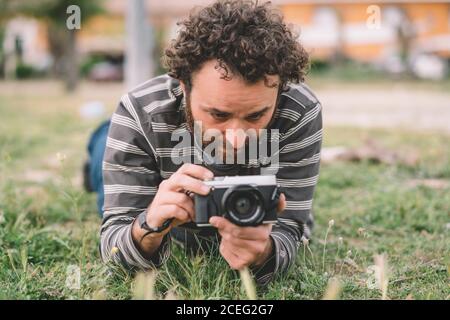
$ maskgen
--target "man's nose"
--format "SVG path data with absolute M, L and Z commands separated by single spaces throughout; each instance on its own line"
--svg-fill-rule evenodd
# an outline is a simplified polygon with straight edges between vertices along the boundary
M 231 145 L 233 149 L 237 150 L 245 146 L 245 144 L 247 139 L 246 128 L 242 126 L 237 123 L 232 126 L 227 128 L 226 131 L 226 139 L 227 143 Z

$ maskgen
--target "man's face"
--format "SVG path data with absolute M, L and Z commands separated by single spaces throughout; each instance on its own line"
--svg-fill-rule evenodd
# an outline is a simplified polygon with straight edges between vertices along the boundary
M 215 59 L 205 63 L 202 68 L 192 76 L 192 89 L 186 98 L 188 117 L 188 121 L 201 121 L 202 127 L 204 133 L 211 129 L 219 130 L 227 144 L 236 152 L 245 145 L 247 137 L 241 133 L 250 129 L 259 130 L 267 127 L 275 110 L 278 92 L 279 76 L 267 76 L 267 82 L 262 80 L 254 84 L 247 84 L 240 76 L 232 74 L 230 80 L 221 79 L 222 74 L 220 69 L 215 68 L 218 63 Z

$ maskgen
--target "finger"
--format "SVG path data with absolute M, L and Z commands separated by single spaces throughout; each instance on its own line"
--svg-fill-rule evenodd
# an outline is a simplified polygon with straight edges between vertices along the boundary
M 233 237 L 229 234 L 221 234 L 222 240 L 227 246 L 231 247 L 231 251 L 235 253 L 240 256 L 249 258 L 249 259 L 253 257 L 257 254 L 259 254 L 263 252 L 266 246 L 265 242 L 262 240 L 249 240 L 241 239 Z
M 218 216 L 214 216 L 209 219 L 209 223 L 213 226 L 217 228 L 219 232 L 224 231 L 231 234 L 231 232 L 233 229 L 233 225 L 225 218 Z
M 184 222 L 186 222 L 190 220 L 190 216 L 188 212 L 179 206 L 175 204 L 168 204 L 170 205 L 160 206 L 163 208 L 167 208 L 167 218 L 174 218 L 179 221 Z
M 249 265 L 255 260 L 256 256 L 256 251 L 250 248 L 243 248 L 234 246 L 230 246 L 229 249 L 232 252 L 239 258 L 241 262 L 242 262 L 246 265 L 245 266 Z
M 176 220 L 171 224 L 178 224 L 185 223 L 190 221 L 190 217 L 189 213 L 180 207 L 175 204 L 169 204 L 165 205 L 158 206 L 159 214 L 158 219 L 154 219 L 157 221 L 153 221 L 151 214 L 149 217 L 149 226 L 154 227 L 158 227 L 162 225 L 166 220 L 174 218 Z
M 188 163 L 184 163 L 177 172 L 183 174 L 202 180 L 211 180 L 214 176 L 214 175 L 211 171 L 206 168 L 201 166 Z
M 243 227 L 235 225 L 225 218 L 216 216 L 211 217 L 209 221 L 212 226 L 216 227 L 221 234 L 230 234 L 230 236 L 237 238 L 249 240 L 264 240 L 268 238 L 270 234 L 272 228 L 271 224 L 263 224 L 259 226 L 253 227 Z
M 175 191 L 188 190 L 197 194 L 206 195 L 210 192 L 210 187 L 206 185 L 200 180 L 191 177 L 185 174 L 179 173 L 174 173 L 168 180 L 169 184 L 167 186 L 169 190 Z
M 230 231 L 225 229 L 217 229 L 220 235 L 225 238 L 230 238 L 237 241 L 247 240 L 250 241 L 263 241 L 268 239 L 270 235 L 271 231 L 271 225 L 264 225 L 257 227 L 247 227 L 244 232 L 239 229 L 242 227 L 237 227 L 238 229 L 234 229 Z
M 195 213 L 194 204 L 191 198 L 185 194 L 178 192 L 163 192 L 158 200 L 159 205 L 170 204 L 175 204 L 181 207 L 186 211 L 188 212 L 192 220 L 194 219 L 195 215 Z
M 281 193 L 279 198 L 278 209 L 277 207 L 277 212 L 280 213 L 284 211 L 286 207 L 286 198 L 284 194 L 282 193 Z
M 231 251 L 229 247 L 222 243 L 220 244 L 219 250 L 221 254 L 227 262 L 232 269 L 238 270 L 243 268 L 247 265 L 246 261 L 241 258 Z

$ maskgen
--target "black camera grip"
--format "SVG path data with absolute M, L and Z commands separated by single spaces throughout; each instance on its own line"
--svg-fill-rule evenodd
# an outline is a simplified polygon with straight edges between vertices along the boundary
M 271 196 L 270 202 L 271 204 L 270 210 L 274 210 L 277 211 L 279 203 L 279 198 L 280 200 L 281 193 L 279 189 L 280 188 L 275 188 Z

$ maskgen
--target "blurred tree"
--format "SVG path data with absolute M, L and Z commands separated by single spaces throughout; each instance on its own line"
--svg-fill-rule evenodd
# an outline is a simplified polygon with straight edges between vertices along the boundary
M 153 43 L 153 31 L 147 19 L 148 13 L 145 0 L 130 0 L 127 2 L 126 19 L 126 34 L 127 40 L 126 42 L 125 77 L 126 86 L 130 89 L 150 78 L 153 74 L 153 61 L 152 57 Z
M 4 76 L 4 61 L 5 59 L 4 54 L 3 44 L 4 38 L 4 30 L 3 26 L 0 21 L 0 78 L 3 78 Z
M 8 15 L 6 1 L 2 0 L 0 0 L 0 77 L 4 77 L 4 69 L 5 57 L 3 45 L 4 41 L 5 26 L 6 18 Z
M 44 21 L 47 25 L 49 46 L 54 62 L 52 71 L 54 75 L 61 77 L 65 80 L 67 90 L 72 91 L 75 89 L 78 81 L 79 74 L 78 62 L 76 50 L 76 38 L 77 28 L 69 28 L 67 22 L 73 13 L 67 11 L 70 6 L 75 5 L 80 8 L 80 27 L 91 17 L 102 12 L 102 0 L 29 0 L 25 1 L 21 0 L 0 0 L 0 22 L 10 18 L 15 15 L 28 15 Z

